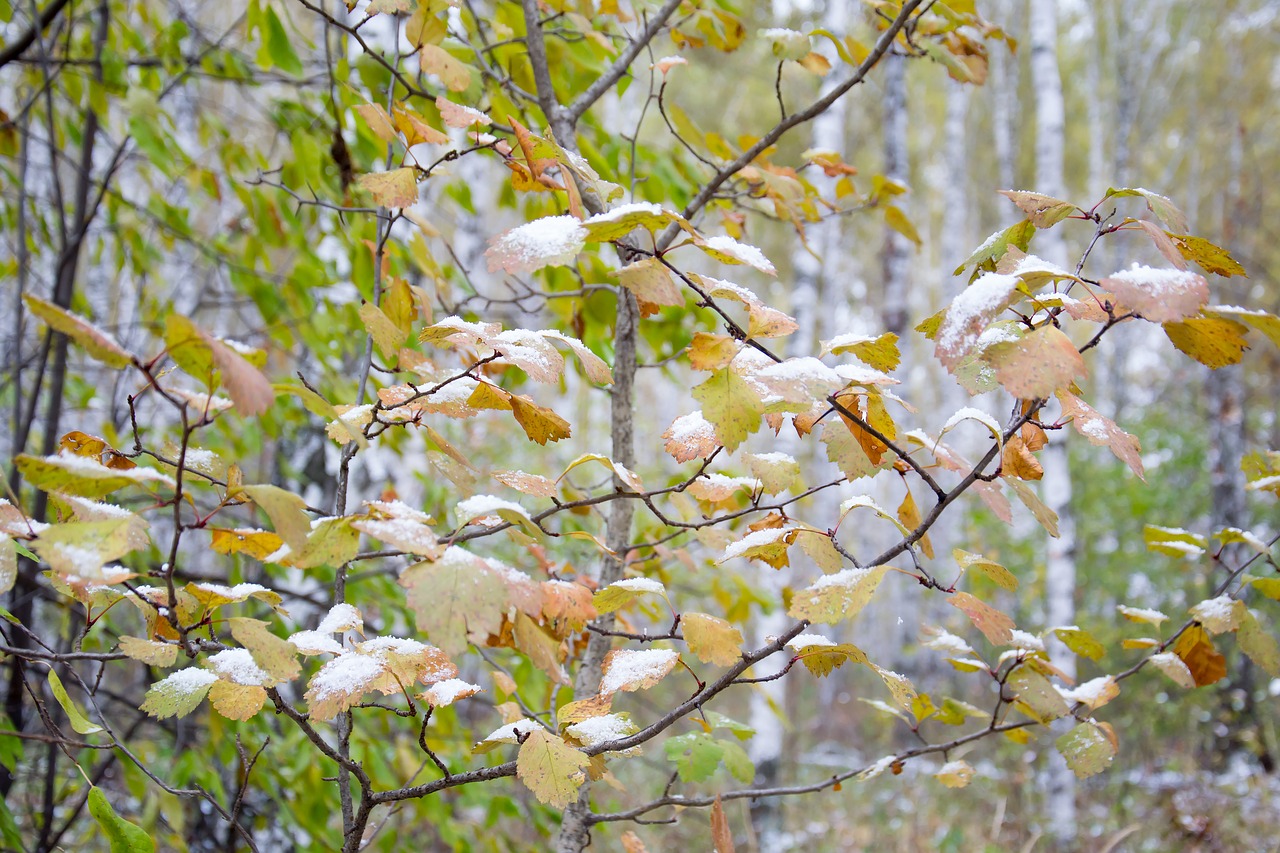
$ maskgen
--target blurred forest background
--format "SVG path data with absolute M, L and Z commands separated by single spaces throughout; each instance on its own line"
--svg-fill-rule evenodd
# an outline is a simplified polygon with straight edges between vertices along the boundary
M 314 23 L 296 3 L 133 3 L 129 26 L 112 26 L 109 77 L 132 80 L 109 124 L 89 130 L 73 105 L 102 94 L 35 53 L 0 67 L 3 316 L 5 459 L 78 428 L 127 443 L 126 389 L 72 351 L 61 405 L 49 408 L 30 393 L 45 336 L 36 322 L 17 323 L 17 294 L 74 286 L 76 302 L 127 345 L 147 339 L 166 305 L 267 350 L 286 375 L 297 370 L 334 400 L 354 399 L 354 362 L 365 353 L 356 298 L 369 273 L 372 224 L 306 203 L 311 188 L 345 188 L 344 156 L 366 167 L 381 157 L 378 140 L 351 131 L 334 147 L 327 95 L 350 84 L 326 74 L 331 40 L 318 34 L 273 71 L 255 67 L 255 56 L 273 36 L 266 7 L 305 32 Z M 805 229 L 810 252 L 797 247 L 793 225 L 756 217 L 737 223 L 779 266 L 762 297 L 801 320 L 804 353 L 838 333 L 900 332 L 904 340 L 903 395 L 926 414 L 1003 405 L 954 390 L 913 325 L 942 308 L 966 282 L 951 273 L 989 235 L 1022 217 L 997 189 L 1056 191 L 1039 183 L 1037 112 L 1046 84 L 1033 70 L 1032 21 L 1049 18 L 1063 100 L 1061 196 L 1088 210 L 1112 187 L 1148 187 L 1182 206 L 1195 233 L 1226 247 L 1250 275 L 1212 281 L 1214 303 L 1280 310 L 1280 114 L 1280 1 L 990 0 L 978 6 L 1017 46 L 991 42 L 982 85 L 961 85 L 929 58 L 892 59 L 825 116 L 782 142 L 787 153 L 834 148 L 863 176 L 884 176 L 883 192 Z M 938 554 L 962 546 L 1001 561 L 1022 577 L 1021 591 L 995 600 L 1019 622 L 1042 624 L 1051 559 L 1074 563 L 1078 622 L 1110 647 L 1135 631 L 1115 611 L 1120 602 L 1180 613 L 1210 592 L 1210 563 L 1148 551 L 1142 525 L 1160 524 L 1207 533 L 1228 525 L 1275 533 L 1275 500 L 1247 498 L 1239 461 L 1249 451 L 1280 447 L 1280 356 L 1259 346 L 1240 364 L 1212 372 L 1179 358 L 1163 335 L 1128 330 L 1105 339 L 1086 389 L 1090 401 L 1142 441 L 1145 484 L 1105 449 L 1071 441 L 1067 481 L 1048 479 L 1048 501 L 1075 526 L 1068 553 L 1052 554 L 1045 533 L 1023 513 L 1007 526 L 975 500 L 933 534 Z M 1122 739 L 1110 770 L 1077 785 L 1077 847 L 1104 850 L 1275 850 L 1280 826 L 1280 686 L 1233 651 L 1227 680 L 1189 693 L 1146 671 L 1106 710 Z M 939 789 L 924 766 L 833 792 L 780 800 L 751 816 L 771 833 L 759 850 L 1033 850 L 1050 830 L 1048 743 L 985 742 L 967 757 L 981 773 L 962 791 Z M 403 268 L 437 297 L 437 315 L 483 311 L 486 319 L 577 333 L 613 317 L 605 269 L 554 272 L 544 290 L 483 271 L 485 241 L 541 208 L 512 194 L 503 172 L 466 158 L 428 184 L 420 228 L 400 223 Z M 751 37 L 735 53 L 688 48 L 665 97 L 689 150 L 653 119 L 634 140 L 619 132 L 588 153 L 626 175 L 633 158 L 657 171 L 631 175 L 635 197 L 680 195 L 698 147 L 773 123 L 778 107 L 768 41 Z M 871 672 L 826 679 L 789 679 L 733 712 L 765 734 L 753 748 L 758 771 L 780 784 L 810 780 L 911 744 L 910 728 L 860 699 L 883 692 Z M 337 451 L 300 407 L 275 407 L 259 426 L 220 436 L 257 481 L 293 483 L 317 505 L 331 500 Z M 950 609 L 886 584 L 889 605 L 840 630 L 884 665 L 937 685 L 952 678 L 946 665 L 917 651 L 923 625 L 956 623 Z M 430 511 L 466 492 L 468 475 L 439 452 L 406 466 L 421 441 L 401 434 L 366 455 L 353 483 L 364 498 L 390 489 Z M 637 431 L 655 437 L 687 408 L 666 389 L 683 378 L 663 361 L 687 346 L 693 330 L 676 311 L 645 321 Z M 494 838 L 519 837 L 517 809 L 483 786 L 417 808 L 437 843 L 467 846 L 465 821 L 497 823 Z M 868 6 L 845 0 L 736 4 L 749 34 L 768 27 L 865 29 Z M 703 557 L 665 572 L 723 603 L 770 608 L 786 580 L 770 572 L 718 577 Z M 635 128 L 649 94 L 643 80 L 599 106 L 601 128 Z M 607 432 L 607 398 L 572 382 L 566 390 L 575 430 Z M 1140 233 L 1099 247 L 1093 269 L 1164 261 Z M 499 440 L 466 423 L 447 432 L 482 467 L 512 467 Z M 707 843 L 702 822 L 634 829 L 655 851 Z M 206 758 L 183 750 L 180 725 L 172 753 L 176 771 L 209 785 L 235 782 Z M 318 772 L 302 753 L 267 770 L 282 790 L 305 791 Z M 802 103 L 823 81 L 791 62 L 775 83 L 785 100 Z M 90 133 L 101 134 L 93 167 L 111 181 L 77 187 L 75 152 Z M 80 2 L 47 39 L 89 39 L 95 4 Z M 378 92 L 383 69 L 354 60 L 341 69 Z M 227 768 L 236 762 L 228 727 L 213 721 L 215 747 Z M 912 225 L 890 229 L 874 207 L 891 198 Z M 1062 248 L 1073 266 L 1093 230 L 1085 225 Z M 292 610 L 306 614 L 311 590 L 296 577 Z M 77 262 L 60 251 L 81 227 L 86 240 Z M 6 40 L 26 25 L 6 0 Z M 619 850 L 616 831 L 599 827 L 597 845 Z M 260 37 L 245 38 L 244 15 L 259 16 Z M 736 802 L 730 817 L 746 826 L 746 805 Z M 27 773 L 44 753 L 28 743 Z

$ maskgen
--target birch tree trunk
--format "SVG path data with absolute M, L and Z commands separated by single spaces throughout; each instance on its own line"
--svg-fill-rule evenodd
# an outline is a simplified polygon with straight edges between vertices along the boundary
M 1063 174 L 1065 111 L 1057 53 L 1057 4 L 1051 0 L 1032 0 L 1030 10 L 1031 69 L 1035 99 L 1036 135 L 1036 191 L 1060 198 L 1067 194 Z M 1047 627 L 1072 625 L 1075 618 L 1075 529 L 1071 503 L 1071 474 L 1063 435 L 1050 442 L 1043 455 L 1045 502 L 1058 515 L 1060 536 L 1048 542 L 1045 587 Z M 1075 777 L 1057 752 L 1051 752 L 1043 776 L 1050 832 L 1058 849 L 1073 849 L 1076 836 Z M 1048 230 L 1037 236 L 1038 250 L 1045 260 L 1066 267 L 1067 249 L 1059 230 Z M 1051 638 L 1048 645 L 1052 660 L 1068 677 L 1075 678 L 1075 657 L 1059 642 Z
M 793 278 L 790 309 L 800 328 L 790 337 L 789 348 L 794 356 L 815 351 L 823 297 L 843 296 L 830 293 L 832 255 L 838 250 L 841 218 L 832 216 L 810 226 L 806 234 L 816 256 L 800 244 L 792 256 Z M 749 723 L 757 731 L 747 747 L 756 770 L 753 785 L 762 788 L 779 785 L 785 733 L 779 710 L 786 707 L 787 685 L 781 679 L 757 685 L 750 696 Z M 750 817 L 757 850 L 762 852 L 785 850 L 782 802 L 778 797 L 751 801 Z M 813 121 L 811 139 L 813 148 L 842 150 L 844 142 L 845 101 L 841 100 Z M 777 571 L 760 563 L 759 586 L 778 601 L 794 573 L 795 565 Z M 768 636 L 782 634 L 790 620 L 780 607 L 758 621 L 752 641 L 759 646 Z M 847 23 L 847 0 L 828 0 L 823 10 L 823 26 L 833 32 L 842 32 Z M 788 426 L 780 437 L 780 450 L 794 455 L 806 449 Z M 829 196 L 833 182 L 817 176 L 813 179 Z M 822 516 L 823 494 L 815 503 L 815 512 Z M 800 460 L 807 469 L 816 459 Z M 835 82 L 830 80 L 824 86 L 824 94 Z

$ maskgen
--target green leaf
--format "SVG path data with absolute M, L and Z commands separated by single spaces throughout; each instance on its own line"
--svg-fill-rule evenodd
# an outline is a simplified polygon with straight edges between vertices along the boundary
M 1280 645 L 1275 636 L 1264 629 L 1259 622 L 1253 611 L 1245 610 L 1237 631 L 1237 641 L 1242 651 L 1258 666 L 1274 678 L 1280 676 Z
M 725 747 L 729 742 L 716 739 L 705 733 L 693 732 L 668 739 L 664 745 L 666 757 L 675 764 L 681 781 L 688 782 L 704 782 L 713 775 L 718 767 L 725 752 Z
M 304 68 L 293 47 L 291 40 L 274 9 L 267 8 L 264 21 L 265 31 L 263 47 L 266 55 L 274 66 L 292 75 L 302 75 Z M 259 62 L 263 55 L 260 51 Z
M 140 827 L 121 818 L 115 811 L 99 787 L 93 786 L 89 790 L 88 801 L 89 811 L 101 827 L 109 842 L 111 853 L 154 853 L 155 845 L 148 833 Z
M 68 717 L 72 727 L 77 733 L 85 735 L 92 734 L 103 731 L 103 727 L 88 720 L 68 695 L 60 679 L 54 670 L 50 669 L 48 673 L 48 682 L 53 695 Z
M 1077 777 L 1084 778 L 1095 775 L 1108 767 L 1116 753 L 1116 747 L 1111 737 L 1098 725 L 1087 723 L 1082 723 L 1057 739 L 1055 745 Z
M 0 838 L 4 843 L 5 849 L 24 850 L 26 844 L 13 816 L 4 800 L 0 799 Z M 5 740 L 17 740 L 12 737 Z
M 89 355 L 110 367 L 119 369 L 128 366 L 133 358 L 112 336 L 85 320 L 53 304 L 30 294 L 23 294 L 23 300 L 29 310 L 43 321 L 52 329 L 65 335 L 86 351 Z
M 751 434 L 759 429 L 764 409 L 763 402 L 757 392 L 745 379 L 730 368 L 726 367 L 715 372 L 704 382 L 694 388 L 691 394 L 701 403 L 703 417 L 715 426 L 717 439 L 729 450 L 734 450 Z

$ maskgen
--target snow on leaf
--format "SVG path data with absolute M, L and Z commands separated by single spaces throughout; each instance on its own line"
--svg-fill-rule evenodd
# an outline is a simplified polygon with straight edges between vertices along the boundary
M 487 114 L 467 106 L 453 103 L 442 95 L 437 97 L 435 103 L 446 126 L 457 128 L 467 128 L 477 124 L 487 126 L 492 124 L 492 120 Z
M 701 410 L 699 410 L 676 418 L 661 437 L 666 440 L 665 449 L 677 462 L 685 462 L 697 458 L 705 458 L 711 455 L 720 445 L 716 437 L 715 427 L 703 417 Z
M 845 517 L 856 508 L 869 509 L 882 518 L 891 522 L 902 534 L 907 535 L 911 532 L 893 515 L 876 503 L 874 499 L 867 495 L 855 495 L 842 502 L 839 507 L 839 518 L 842 524 Z
M 427 558 L 438 557 L 443 551 L 443 547 L 429 526 L 431 522 L 431 516 L 412 508 L 400 501 L 367 501 L 368 517 L 359 518 L 352 522 L 352 528 L 373 537 L 389 547 Z
M 776 269 L 766 256 L 756 247 L 742 243 L 726 235 L 701 239 L 696 239 L 695 244 L 710 256 L 724 263 L 749 265 L 769 275 L 776 275 Z
M 216 673 L 197 667 L 189 667 L 178 671 L 151 686 L 140 709 L 156 719 L 164 719 L 175 716 L 182 717 L 192 712 L 202 701 L 212 685 L 219 680 Z
M 1214 305 L 1205 309 L 1205 315 L 1211 317 L 1233 319 L 1248 325 L 1263 333 L 1275 346 L 1280 347 L 1280 317 L 1264 311 L 1248 309 L 1236 306 L 1220 306 Z
M 729 450 L 735 449 L 751 434 L 759 429 L 764 408 L 762 399 L 750 383 L 731 369 L 725 368 L 715 372 L 706 380 L 692 390 L 693 397 L 701 404 L 702 417 L 714 425 L 717 440 Z
M 1119 686 L 1112 676 L 1101 676 L 1083 683 L 1072 689 L 1057 688 L 1060 694 L 1068 703 L 1081 703 L 1093 710 L 1106 704 L 1118 696 L 1120 691 Z
M 1187 223 L 1185 215 L 1167 197 L 1144 188 L 1108 188 L 1105 199 L 1116 197 L 1142 197 L 1146 202 L 1149 210 L 1168 227 L 1175 232 L 1182 233 L 1187 232 Z
M 800 484 L 801 473 L 798 461 L 790 455 L 778 452 L 757 454 L 747 454 L 744 458 L 753 476 L 761 481 L 764 491 L 769 494 L 778 494 Z
M 1117 272 L 1101 280 L 1100 286 L 1115 295 L 1126 308 L 1137 312 L 1150 321 L 1160 323 L 1175 321 L 1194 316 L 1207 304 L 1209 297 L 1208 285 L 1204 277 L 1191 272 L 1147 267 L 1134 263 L 1130 269 Z
M 1246 611 L 1244 603 L 1234 599 L 1227 595 L 1222 595 L 1215 598 L 1202 601 L 1190 608 L 1189 613 L 1207 630 L 1214 635 L 1237 630 Z
M 748 335 L 757 338 L 783 337 L 792 333 L 798 328 L 796 320 L 783 312 L 767 305 L 749 289 L 728 281 L 708 276 L 692 273 L 688 276 L 702 286 L 706 295 L 713 299 L 726 299 L 743 305 L 748 313 Z
M 1144 540 L 1149 550 L 1175 557 L 1196 558 L 1203 556 L 1208 548 L 1208 541 L 1204 536 L 1190 532 L 1180 528 L 1169 528 L 1153 525 L 1145 525 L 1143 533 Z
M 608 585 L 596 592 L 593 598 L 594 606 L 599 613 L 609 613 L 617 610 L 644 594 L 654 594 L 666 597 L 666 587 L 659 581 L 642 577 L 621 580 Z
M 1157 610 L 1133 607 L 1125 605 L 1118 605 L 1117 608 L 1124 617 L 1131 621 L 1148 624 L 1158 627 L 1170 617 Z
M 28 309 L 52 329 L 65 335 L 86 351 L 90 356 L 112 368 L 124 368 L 130 364 L 133 357 L 108 333 L 80 317 L 54 304 L 30 294 L 23 294 L 22 299 Z
M 520 504 L 492 495 L 477 495 L 466 499 L 458 504 L 455 509 L 455 516 L 459 525 L 463 526 L 477 519 L 496 518 L 511 520 L 510 516 L 528 520 L 528 511 Z
M 962 788 L 968 785 L 975 772 L 974 768 L 965 761 L 956 759 L 946 763 L 933 775 L 949 788 Z
M 27 482 L 43 491 L 60 492 L 90 498 L 99 498 L 132 484 L 143 485 L 155 483 L 172 488 L 175 482 L 170 476 L 154 469 L 140 466 L 126 469 L 109 467 L 94 459 L 78 456 L 67 451 L 60 451 L 57 455 L 38 457 L 22 454 L 16 457 L 15 464 Z
M 496 729 L 474 745 L 472 751 L 477 754 L 484 754 L 502 744 L 512 744 L 519 743 L 521 738 L 539 729 L 539 725 L 533 719 L 521 718 Z
M 532 791 L 539 801 L 557 808 L 563 808 L 577 799 L 577 793 L 585 781 L 590 760 L 586 755 L 570 746 L 561 738 L 540 728 L 532 730 L 521 745 L 517 759 L 517 777 Z
M 1019 278 L 987 272 L 971 284 L 955 298 L 947 309 L 936 336 L 935 356 L 951 371 L 973 347 L 984 328 L 1016 297 Z
M 564 358 L 547 340 L 544 333 L 538 333 L 522 329 L 510 329 L 501 332 L 487 342 L 502 356 L 502 360 L 520 368 L 534 381 L 546 384 L 557 382 L 562 376 L 564 369 Z
M 419 695 L 420 698 L 426 701 L 433 707 L 444 707 L 452 704 L 460 699 L 469 697 L 480 692 L 484 689 L 478 685 L 472 684 L 457 678 L 450 678 L 438 682 Z
M 1181 351 L 1200 363 L 1215 369 L 1240 362 L 1249 346 L 1244 336 L 1248 332 L 1248 327 L 1236 321 L 1217 317 L 1195 317 L 1182 321 L 1164 323 L 1162 327 L 1170 341 Z
M 1177 655 L 1172 652 L 1163 652 L 1153 655 L 1149 659 L 1150 663 L 1180 686 L 1189 689 L 1194 688 L 1197 684 L 1187 664 Z
M 639 731 L 639 727 L 624 714 L 608 713 L 598 716 L 590 717 L 566 726 L 564 731 L 589 749 L 626 737 Z
M 957 592 L 948 599 L 948 603 L 965 613 L 971 621 L 992 644 L 1003 645 L 1011 642 L 1015 623 L 1008 615 L 986 604 L 968 593 Z
M 543 497 L 554 497 L 557 491 L 557 481 L 540 475 L 531 474 L 518 470 L 513 471 L 498 471 L 492 472 L 491 476 L 503 484 L 523 493 Z
M 963 571 L 975 567 L 997 585 L 1006 590 L 1015 590 L 1018 586 L 1018 580 L 1007 568 L 979 554 L 968 552 L 958 548 L 953 550 L 953 557 Z
M 750 532 L 742 539 L 727 546 L 718 562 L 723 563 L 735 558 L 741 557 L 760 560 L 773 567 L 779 569 L 788 565 L 787 548 L 795 540 L 796 528 L 792 527 L 766 528 Z
M 838 372 L 812 356 L 788 359 L 755 372 L 755 379 L 773 393 L 790 402 L 806 403 L 823 399 L 844 387 L 848 381 Z
M 997 344 L 987 350 L 987 358 L 996 369 L 996 378 L 1005 389 L 1020 399 L 1035 399 L 1044 398 L 1070 386 L 1076 379 L 1088 374 L 1082 357 L 1066 334 L 1054 326 L 1046 325 L 1030 333 L 1017 342 Z
M 733 666 L 741 657 L 741 646 L 743 639 L 741 632 L 726 621 L 706 614 L 685 612 L 681 617 L 681 630 L 690 650 L 699 660 L 719 666 Z
M 244 648 L 233 648 L 224 650 L 210 656 L 207 660 L 214 672 L 232 683 L 245 686 L 260 686 L 273 684 L 273 680 L 268 672 L 258 666 L 249 650 Z
M 1113 734 L 1108 730 L 1101 727 L 1106 724 L 1081 723 L 1055 741 L 1055 745 L 1077 777 L 1086 778 L 1095 775 L 1108 767 L 1115 755 L 1117 749 Z
M 809 587 L 796 593 L 787 614 L 794 618 L 829 624 L 854 616 L 867 605 L 887 570 L 884 566 L 864 569 L 852 568 L 821 577 Z
M 666 56 L 656 61 L 651 67 L 659 71 L 664 77 L 674 67 L 688 64 L 688 60 L 682 56 Z
M 600 385 L 607 385 L 612 384 L 612 377 L 610 369 L 606 362 L 589 349 L 579 339 L 565 335 L 557 330 L 538 332 L 542 337 L 563 343 L 573 352 L 580 362 L 588 378 L 593 382 Z
M 856 334 L 843 334 L 822 343 L 821 355 L 839 355 L 848 353 L 853 355 L 877 370 L 886 371 L 896 370 L 901 360 L 897 334 L 889 332 L 875 338 Z
M 584 247 L 588 232 L 575 217 L 567 215 L 540 218 L 516 227 L 493 239 L 485 254 L 490 272 L 500 270 L 513 274 L 531 272 L 547 266 L 570 264 Z
M 594 242 L 609 242 L 623 238 L 636 228 L 643 228 L 652 232 L 682 219 L 677 213 L 663 208 L 657 204 L 645 202 L 638 202 L 620 205 L 609 210 L 592 216 L 582 222 L 583 226 L 588 232 L 587 240 Z
M 630 692 L 651 687 L 667 675 L 679 661 L 679 654 L 672 650 L 658 649 L 630 650 L 621 649 L 611 651 L 605 656 L 600 693 L 606 695 L 621 691 Z
M 970 645 L 960 637 L 940 628 L 926 628 L 925 632 L 930 638 L 922 644 L 926 647 L 953 657 L 963 657 L 973 656 L 977 654 Z
M 950 416 L 939 434 L 939 439 L 948 432 L 966 420 L 975 421 L 985 427 L 999 443 L 1003 443 L 1003 432 L 999 424 L 994 417 L 987 413 L 971 407 L 963 407 Z
M 484 637 L 499 630 L 510 600 L 506 582 L 491 569 L 485 561 L 453 545 L 437 561 L 416 563 L 401 575 L 399 583 L 408 589 L 407 597 L 410 608 L 414 611 L 418 629 L 450 654 L 456 655 L 466 650 L 469 636 Z
M 378 206 L 388 208 L 408 208 L 419 200 L 414 168 L 406 167 L 384 172 L 362 174 L 357 181 L 358 185 L 369 193 Z
M 1001 190 L 999 194 L 1006 196 L 1023 212 L 1036 228 L 1049 228 L 1071 215 L 1080 209 L 1068 202 L 1043 194 L 1029 191 Z
M 719 473 L 703 474 L 688 487 L 687 492 L 698 500 L 714 503 L 728 500 L 741 491 L 755 493 L 760 487 L 759 481 L 748 477 L 732 477 Z
M 1060 390 L 1055 395 L 1060 402 L 1064 418 L 1071 418 L 1072 426 L 1094 446 L 1108 446 L 1113 454 L 1122 461 L 1141 479 L 1145 480 L 1140 445 L 1137 438 L 1121 429 L 1112 421 L 1099 413 L 1083 401 L 1065 390 Z
M 1079 281 L 1078 277 L 1058 266 L 1033 255 L 1023 254 L 1020 250 L 1011 247 L 1006 255 L 997 266 L 998 272 L 1015 276 L 1020 279 L 1030 288 L 1036 288 L 1053 281 L 1070 280 Z M 1051 298 L 1057 294 L 1050 294 Z
M 806 56 L 810 51 L 811 44 L 809 35 L 793 29 L 775 27 L 758 30 L 759 37 L 770 42 L 773 55 L 782 60 L 799 60 Z
M 1052 629 L 1060 641 L 1070 650 L 1077 655 L 1096 661 L 1101 659 L 1105 652 L 1105 648 L 1089 633 L 1075 626 L 1069 626 Z

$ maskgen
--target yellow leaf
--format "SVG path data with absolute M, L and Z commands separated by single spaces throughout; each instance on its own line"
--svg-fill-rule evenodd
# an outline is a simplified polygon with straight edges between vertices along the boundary
M 957 592 L 948 599 L 948 603 L 965 613 L 971 621 L 992 644 L 1003 645 L 1009 643 L 1012 638 L 1012 630 L 1015 626 L 1014 621 L 1004 613 L 986 604 L 968 593 Z
M 355 107 L 356 112 L 360 115 L 373 133 L 381 140 L 385 142 L 398 141 L 398 133 L 391 117 L 382 106 L 371 103 L 366 103 Z
M 377 205 L 388 208 L 404 208 L 412 206 L 418 199 L 418 190 L 415 178 L 415 169 L 406 167 L 384 172 L 362 174 L 358 179 L 358 184 L 372 196 Z
M 996 378 L 1005 389 L 1020 399 L 1036 399 L 1049 397 L 1056 391 L 1068 388 L 1076 379 L 1087 375 L 1087 369 L 1083 359 L 1069 338 L 1060 330 L 1053 326 L 1043 326 L 1016 342 L 999 343 L 987 350 L 987 358 L 996 369 Z
M 731 666 L 741 658 L 741 645 L 743 637 L 740 631 L 724 620 L 702 613 L 686 613 L 681 615 L 681 629 L 691 652 L 701 661 L 719 666 Z
M 585 781 L 589 760 L 587 756 L 570 746 L 561 738 L 553 735 L 541 728 L 535 728 L 529 733 L 520 747 L 517 759 L 517 777 L 532 791 L 539 801 L 557 808 L 563 808 L 576 800 L 578 791 Z
M 419 53 L 422 70 L 426 73 L 436 75 L 449 90 L 457 92 L 464 91 L 469 87 L 471 80 L 471 73 L 469 68 L 437 44 L 427 44 L 422 46 Z
M 571 436 L 570 424 L 553 411 L 535 404 L 528 397 L 512 395 L 510 400 L 514 417 L 529 438 L 540 445 L 544 445 L 549 441 L 555 442 Z
M 1226 675 L 1225 657 L 1218 653 L 1205 629 L 1197 625 L 1192 625 L 1179 638 L 1173 648 L 1173 653 L 1184 662 L 1191 673 L 1196 686 L 1205 686 L 1216 683 Z
M 1212 369 L 1216 369 L 1241 362 L 1244 352 L 1249 346 L 1244 336 L 1248 330 L 1247 326 L 1232 320 L 1213 317 L 1198 317 L 1178 322 L 1170 322 L 1163 324 L 1164 331 L 1176 348 Z

